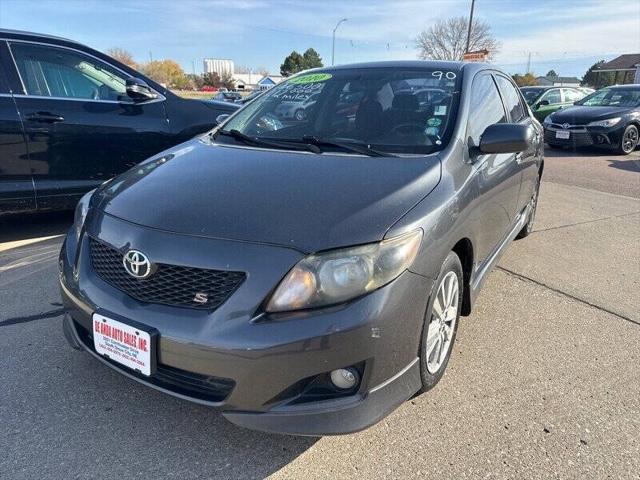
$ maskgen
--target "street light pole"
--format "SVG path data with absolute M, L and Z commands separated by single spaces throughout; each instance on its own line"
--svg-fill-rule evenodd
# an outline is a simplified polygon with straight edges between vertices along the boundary
M 342 23 L 348 20 L 347 18 L 343 18 L 338 22 L 333 30 L 332 43 L 332 59 L 331 63 L 332 67 L 334 65 L 335 53 L 335 37 L 336 31 L 340 25 Z
M 470 16 L 469 20 L 467 36 L 466 43 L 465 53 L 469 52 L 470 43 L 470 39 L 472 26 L 474 9 L 475 0 L 472 0 L 471 5 Z

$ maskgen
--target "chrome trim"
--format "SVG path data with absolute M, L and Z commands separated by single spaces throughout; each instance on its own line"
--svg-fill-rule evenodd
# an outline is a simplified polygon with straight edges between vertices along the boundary
M 53 43 L 41 42 L 29 40 L 16 39 L 0 37 L 0 41 L 5 41 L 13 61 L 16 72 L 23 88 L 23 94 L 13 94 L 17 97 L 23 97 L 49 99 L 68 100 L 108 103 L 129 104 L 129 102 L 109 100 L 102 100 L 61 97 L 34 95 L 29 95 L 14 57 L 11 46 L 12 43 L 21 43 L 32 44 L 69 50 L 82 55 L 87 56 L 107 65 L 117 71 L 126 76 L 125 80 L 131 77 L 130 74 L 115 66 L 110 63 L 87 52 L 71 47 L 60 45 Z M 151 87 L 148 87 L 158 95 L 158 98 L 151 100 L 137 103 L 131 102 L 132 105 L 143 105 L 166 100 L 165 96 Z
M 106 103 L 124 105 L 146 105 L 166 100 L 166 98 L 161 94 L 156 92 L 159 97 L 155 99 L 147 101 L 137 103 L 133 102 L 112 100 L 103 100 L 89 99 L 70 97 L 45 96 L 39 95 L 14 94 L 13 97 L 31 99 L 46 99 L 53 100 L 76 101 L 86 102 L 101 103 Z

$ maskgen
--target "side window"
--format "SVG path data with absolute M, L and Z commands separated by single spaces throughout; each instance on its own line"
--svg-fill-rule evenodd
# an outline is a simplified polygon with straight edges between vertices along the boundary
M 480 142 L 480 137 L 487 127 L 494 124 L 506 122 L 506 117 L 503 105 L 495 83 L 491 75 L 487 74 L 481 74 L 474 79 L 472 87 L 470 109 L 467 130 L 467 134 L 473 146 L 478 146 Z
M 547 100 L 551 106 L 552 105 L 562 103 L 562 101 L 560 93 L 560 89 L 551 89 L 542 96 L 541 100 Z
M 524 119 L 526 110 L 523 105 L 520 96 L 511 82 L 505 78 L 499 75 L 496 75 L 496 82 L 500 89 L 506 109 L 510 114 L 510 121 L 516 123 Z
M 570 89 L 563 89 L 563 91 L 565 102 L 574 102 L 579 100 L 584 97 L 584 94 L 582 94 L 576 90 Z
M 10 46 L 21 78 L 26 90 L 27 95 L 115 101 L 126 100 L 126 81 L 123 74 L 111 67 L 91 57 L 75 51 L 51 46 L 44 46 L 25 43 L 11 43 Z

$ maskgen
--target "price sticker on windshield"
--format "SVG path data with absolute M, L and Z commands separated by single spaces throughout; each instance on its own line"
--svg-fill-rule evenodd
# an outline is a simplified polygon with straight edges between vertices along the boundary
M 332 74 L 324 73 L 313 74 L 303 75 L 289 80 L 288 84 L 294 84 L 299 85 L 313 83 L 323 82 L 328 80 L 332 78 Z

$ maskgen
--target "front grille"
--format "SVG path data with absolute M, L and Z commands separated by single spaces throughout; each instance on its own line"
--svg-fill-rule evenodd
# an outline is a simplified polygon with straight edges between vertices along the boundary
M 554 145 L 563 145 L 575 147 L 580 147 L 589 146 L 594 144 L 591 134 L 585 131 L 571 131 L 569 139 L 560 139 L 556 137 L 556 131 L 554 130 L 546 129 L 544 135 L 545 142 Z
M 122 252 L 95 239 L 90 238 L 90 254 L 92 267 L 98 276 L 111 285 L 137 300 L 146 303 L 154 303 L 172 306 L 208 310 L 214 310 L 227 300 L 245 279 L 246 275 L 242 272 L 214 270 L 166 264 L 156 264 L 156 271 L 150 276 L 141 280 L 132 276 L 124 269 Z M 194 302 L 197 293 L 200 298 L 206 297 L 207 303 Z
M 147 382 L 175 393 L 201 400 L 212 402 L 223 402 L 228 396 L 236 384 L 232 379 L 204 375 L 191 372 L 158 363 L 155 373 L 149 377 L 143 375 L 106 357 L 101 357 L 115 367 Z M 92 333 L 74 320 L 74 325 L 79 338 L 86 347 L 95 353 L 95 350 Z

